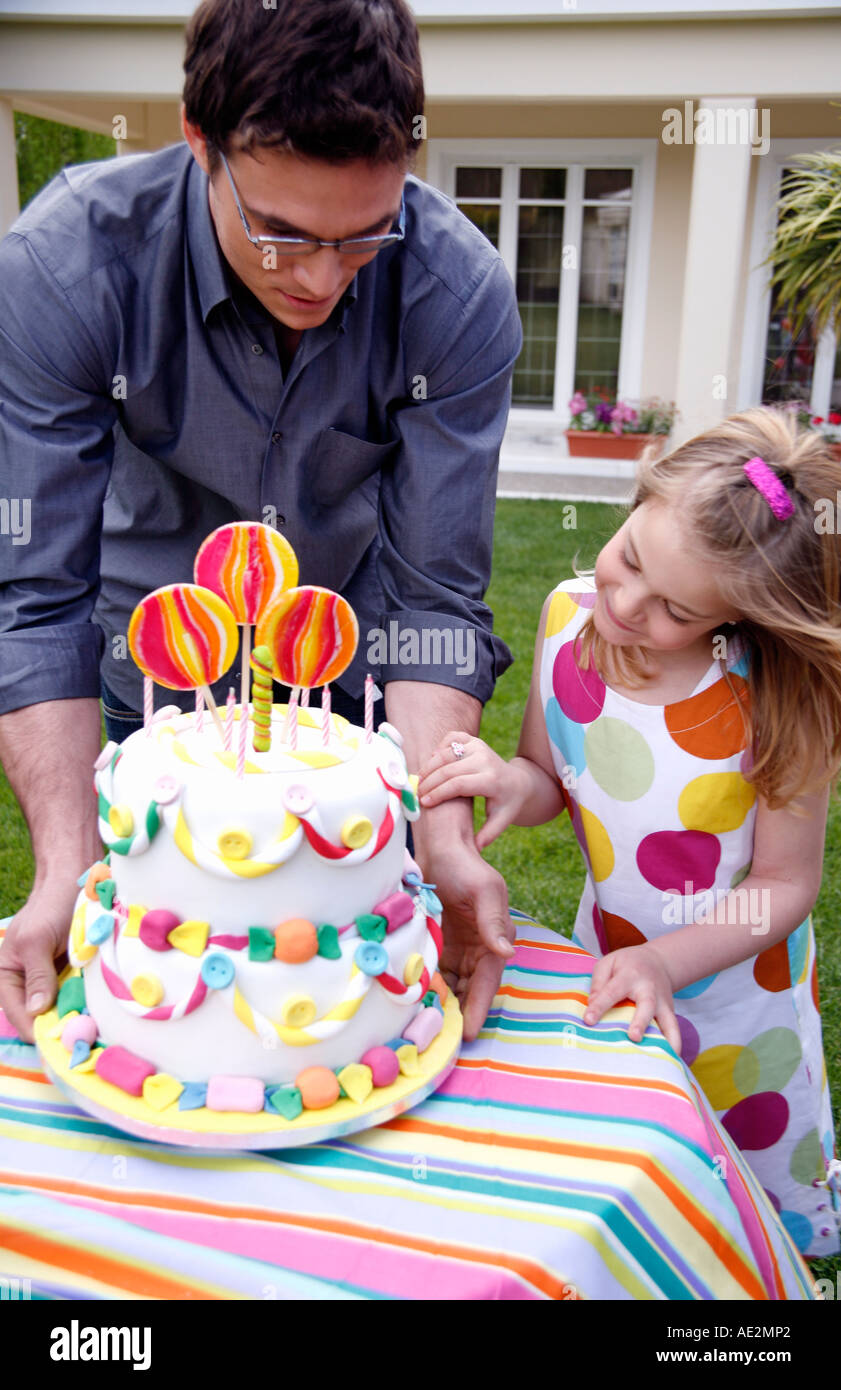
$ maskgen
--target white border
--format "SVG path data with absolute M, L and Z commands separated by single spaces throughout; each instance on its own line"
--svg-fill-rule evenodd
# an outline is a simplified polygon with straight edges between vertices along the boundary
M 619 396 L 639 400 L 641 379 L 658 145 L 658 139 L 442 138 L 428 140 L 426 181 L 454 198 L 454 171 L 458 164 L 509 166 L 503 173 L 503 193 L 500 224 L 500 253 L 513 279 L 516 230 L 505 225 L 505 212 L 516 205 L 506 195 L 506 173 L 510 182 L 516 165 L 578 165 L 570 170 L 564 232 L 564 244 L 580 241 L 580 221 L 583 174 L 580 166 L 631 167 L 635 176 L 627 255 L 625 299 L 617 385 Z M 565 427 L 569 417 L 566 403 L 571 395 L 575 368 L 571 353 L 557 352 L 556 357 L 555 408 L 548 410 L 512 405 L 510 416 L 512 423 L 537 423 Z M 571 280 L 562 297 L 558 330 L 559 344 L 573 330 L 577 315 L 579 271 L 563 270 L 562 274 Z M 570 213 L 577 213 L 578 228 L 571 225 Z
M 775 230 L 776 210 L 783 165 L 795 155 L 812 151 L 841 148 L 840 136 L 836 138 L 792 138 L 772 140 L 768 153 L 762 157 L 757 177 L 746 290 L 737 399 L 737 410 L 761 404 L 764 355 L 771 309 L 772 293 L 769 281 L 770 267 L 760 264 L 771 249 Z M 827 416 L 832 383 L 832 363 L 835 353 L 834 337 L 828 330 L 820 339 L 816 350 L 810 407 L 813 414 Z

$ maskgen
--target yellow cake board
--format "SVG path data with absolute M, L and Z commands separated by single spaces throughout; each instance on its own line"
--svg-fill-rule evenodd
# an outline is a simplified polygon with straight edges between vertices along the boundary
M 47 1075 L 81 1108 L 95 1117 L 138 1137 L 174 1144 L 208 1148 L 271 1149 L 319 1142 L 380 1124 L 412 1107 L 441 1085 L 456 1062 L 462 1038 L 462 1016 L 457 1000 L 448 989 L 441 1032 L 418 1057 L 419 1073 L 412 1077 L 400 1075 L 390 1086 L 375 1088 L 361 1105 L 345 1097 L 325 1109 L 304 1111 L 292 1121 L 263 1111 L 253 1114 L 178 1109 L 177 1101 L 162 1111 L 155 1110 L 140 1097 L 131 1096 L 93 1072 L 84 1073 L 69 1067 L 70 1054 L 55 1035 L 59 1019 L 56 1007 L 34 1019 L 35 1038 Z M 66 970 L 58 984 L 78 971 Z

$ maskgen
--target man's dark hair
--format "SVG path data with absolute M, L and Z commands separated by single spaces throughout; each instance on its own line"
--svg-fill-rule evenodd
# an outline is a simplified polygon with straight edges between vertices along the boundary
M 424 93 L 416 22 L 405 0 L 276 0 L 276 8 L 265 8 L 261 0 L 203 0 L 187 24 L 184 99 L 187 117 L 207 138 L 211 171 L 219 161 L 217 153 L 266 146 L 338 164 L 353 160 L 411 164 L 419 142 L 412 136 L 416 118 L 423 113 Z

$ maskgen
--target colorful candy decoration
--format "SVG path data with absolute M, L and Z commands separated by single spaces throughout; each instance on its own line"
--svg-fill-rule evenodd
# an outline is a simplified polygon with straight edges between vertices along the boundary
M 299 569 L 295 552 L 287 540 L 271 527 L 261 523 L 244 521 L 226 524 L 213 531 L 202 543 L 195 558 L 194 577 L 196 584 L 211 590 L 227 603 L 238 624 L 254 625 L 260 617 L 283 592 L 297 583 Z
M 271 653 L 268 647 L 261 645 L 256 648 L 251 656 L 250 663 L 253 676 L 254 731 L 253 745 L 256 752 L 269 752 L 271 745 L 272 690 L 272 664 Z
M 237 629 L 231 609 L 212 591 L 197 585 L 173 584 L 156 590 L 142 599 L 133 612 L 128 629 L 128 641 L 133 658 L 143 673 L 170 689 L 183 690 L 200 688 L 224 741 L 224 732 L 209 685 L 217 681 L 232 664 L 237 652 Z
M 237 623 L 243 626 L 241 706 L 247 707 L 252 627 L 282 593 L 297 583 L 299 569 L 296 555 L 288 541 L 269 526 L 255 522 L 236 522 L 222 526 L 210 534 L 198 549 L 194 565 L 195 584 L 207 587 L 227 603 Z
M 352 608 L 341 596 L 328 589 L 315 586 L 303 586 L 288 590 L 266 612 L 257 624 L 257 644 L 269 648 L 275 678 L 292 688 L 287 726 L 291 738 L 295 737 L 295 707 L 298 689 L 323 685 L 337 678 L 352 661 L 358 642 L 358 624 Z

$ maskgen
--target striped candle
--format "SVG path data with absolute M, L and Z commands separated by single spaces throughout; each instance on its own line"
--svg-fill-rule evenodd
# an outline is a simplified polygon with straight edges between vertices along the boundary
M 302 709 L 309 707 L 310 699 L 310 687 L 304 687 L 301 692 L 300 705 Z
M 325 684 L 322 689 L 321 712 L 322 710 L 322 746 L 325 748 L 329 747 L 331 731 L 331 697 L 329 684 Z
M 236 699 L 234 687 L 230 687 L 226 703 L 226 718 L 224 740 L 224 748 L 228 751 L 232 750 L 233 742 L 233 734 L 236 706 Z
M 197 732 L 201 733 L 203 731 L 204 709 L 204 695 L 201 689 L 196 689 L 195 705 L 196 727 Z
M 366 677 L 364 698 L 365 702 L 364 709 L 364 716 L 365 738 L 366 743 L 371 743 L 373 736 L 373 701 L 374 693 L 373 689 L 374 683 L 370 672 Z
M 245 761 L 249 720 L 249 706 L 247 703 L 240 706 L 240 715 L 239 738 L 236 772 L 237 779 L 242 780 L 244 776 Z
M 297 751 L 297 742 L 298 724 L 297 720 L 298 704 L 298 687 L 294 687 L 291 692 L 288 705 L 286 724 L 284 733 L 292 751 Z
M 153 681 L 151 677 L 144 676 L 143 694 L 144 704 L 144 725 L 147 737 L 151 735 L 151 728 L 153 716 Z

